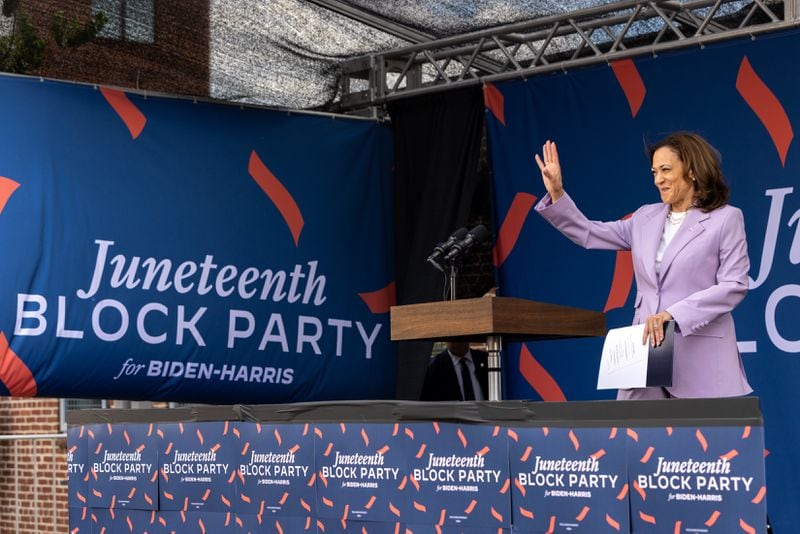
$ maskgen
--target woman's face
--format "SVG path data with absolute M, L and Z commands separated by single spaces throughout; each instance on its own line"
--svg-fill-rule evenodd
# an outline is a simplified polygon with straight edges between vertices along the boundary
M 662 202 L 669 204 L 674 211 L 684 212 L 691 207 L 695 190 L 691 177 L 686 174 L 686 168 L 679 158 L 676 152 L 669 147 L 661 147 L 654 152 L 652 160 L 652 171 L 654 178 L 654 182 L 659 191 Z

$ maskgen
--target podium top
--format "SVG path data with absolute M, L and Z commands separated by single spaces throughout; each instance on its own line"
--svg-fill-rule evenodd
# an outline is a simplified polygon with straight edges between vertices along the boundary
M 488 335 L 499 335 L 522 339 L 562 338 L 604 336 L 606 332 L 605 315 L 600 312 L 509 297 L 487 297 L 395 306 L 390 311 L 392 341 L 421 340 L 436 340 L 456 338 L 473 338 L 482 340 Z

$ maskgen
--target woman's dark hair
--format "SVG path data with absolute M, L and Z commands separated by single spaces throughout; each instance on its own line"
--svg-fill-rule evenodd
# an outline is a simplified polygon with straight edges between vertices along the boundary
M 721 168 L 721 158 L 719 152 L 701 136 L 691 132 L 675 132 L 649 147 L 648 151 L 651 162 L 656 151 L 663 147 L 668 147 L 675 153 L 684 165 L 686 173 L 685 178 L 694 180 L 695 192 L 694 206 L 700 208 L 706 213 L 727 204 L 729 196 L 729 189 L 724 180 Z

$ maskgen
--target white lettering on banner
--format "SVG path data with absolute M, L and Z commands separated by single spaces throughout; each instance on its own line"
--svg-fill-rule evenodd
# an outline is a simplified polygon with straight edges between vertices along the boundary
M 793 187 L 767 189 L 764 195 L 771 198 L 764 236 L 764 241 L 758 273 L 755 279 L 749 276 L 749 286 L 751 290 L 758 288 L 767 281 L 772 270 L 780 231 L 783 210 L 787 197 L 793 193 Z M 788 339 L 779 332 L 777 326 L 778 305 L 787 297 L 800 297 L 800 286 L 793 284 L 786 284 L 776 288 L 769 296 L 764 310 L 766 331 L 770 340 L 776 348 L 784 352 L 795 353 L 800 353 L 800 339 Z M 787 225 L 790 229 L 794 224 L 795 230 L 788 256 L 789 262 L 793 265 L 800 263 L 800 210 L 796 210 L 790 217 Z M 753 341 L 738 341 L 739 351 L 744 353 L 757 351 L 757 343 Z
M 171 287 L 181 295 L 194 291 L 201 296 L 213 291 L 220 297 L 235 295 L 246 301 L 258 295 L 258 299 L 292 303 L 300 302 L 320 306 L 328 299 L 324 294 L 326 282 L 325 275 L 317 275 L 318 261 L 307 261 L 307 271 L 303 265 L 296 264 L 291 272 L 250 267 L 241 270 L 233 265 L 225 265 L 220 268 L 213 261 L 213 255 L 206 255 L 202 262 L 187 260 L 178 265 L 171 275 L 172 261 L 167 259 L 146 258 L 143 262 L 139 256 L 127 257 L 120 253 L 107 262 L 110 248 L 114 245 L 114 241 L 96 239 L 98 247 L 94 270 L 87 290 L 79 289 L 76 295 L 82 299 L 88 299 L 96 295 L 102 285 L 107 264 L 114 268 L 107 283 L 113 288 L 152 290 L 163 293 Z M 256 288 L 249 289 L 258 278 L 263 280 L 260 293 Z M 289 289 L 285 289 L 287 278 L 289 279 Z M 152 285 L 158 276 L 158 283 Z M 144 276 L 137 278 L 137 273 Z

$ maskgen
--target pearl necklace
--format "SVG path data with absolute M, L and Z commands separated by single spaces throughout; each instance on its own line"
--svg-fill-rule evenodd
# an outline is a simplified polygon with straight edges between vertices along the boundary
M 667 219 L 670 224 L 675 226 L 679 225 L 683 222 L 687 215 L 689 211 L 679 212 L 674 212 L 671 208 L 667 215 Z

